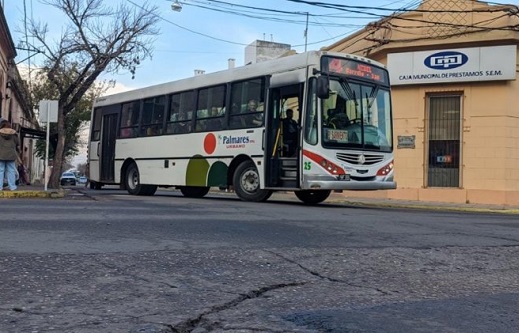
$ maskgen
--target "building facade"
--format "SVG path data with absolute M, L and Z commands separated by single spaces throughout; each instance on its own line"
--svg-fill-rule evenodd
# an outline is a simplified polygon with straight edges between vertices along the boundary
M 3 8 L 0 4 L 0 117 L 10 121 L 14 129 L 19 133 L 21 146 L 21 150 L 20 159 L 29 173 L 29 177 L 31 182 L 41 178 L 43 164 L 40 158 L 36 156 L 35 145 L 37 139 L 45 139 L 45 133 L 40 130 L 33 111 L 29 104 L 29 94 L 22 80 L 14 59 L 17 54 L 3 10 Z
M 285 44 L 269 41 L 260 40 L 256 40 L 244 48 L 245 52 L 244 57 L 245 65 L 250 64 L 261 62 L 278 58 L 282 56 L 291 51 L 291 47 L 289 44 Z
M 395 149 L 395 175 L 399 189 L 390 191 L 344 193 L 348 196 L 371 196 L 397 199 L 509 205 L 519 205 L 519 84 L 517 80 L 519 32 L 519 9 L 514 5 L 490 5 L 479 1 L 457 0 L 424 0 L 416 10 L 392 16 L 369 25 L 360 31 L 326 48 L 326 50 L 357 54 L 371 58 L 387 65 L 392 82 Z

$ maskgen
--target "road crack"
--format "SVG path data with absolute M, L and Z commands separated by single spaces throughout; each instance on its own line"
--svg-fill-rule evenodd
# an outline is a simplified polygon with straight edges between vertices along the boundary
M 174 332 L 179 333 L 185 333 L 192 332 L 196 328 L 201 326 L 210 331 L 212 326 L 208 323 L 202 324 L 206 321 L 206 317 L 213 314 L 233 308 L 245 301 L 261 297 L 266 293 L 272 291 L 289 287 L 301 286 L 306 284 L 309 282 L 291 282 L 293 283 L 276 284 L 267 286 L 254 290 L 252 290 L 244 294 L 240 294 L 239 296 L 232 300 L 223 304 L 215 306 L 193 318 L 190 318 L 183 321 L 172 327 Z
M 286 257 L 278 253 L 269 250 L 265 250 L 265 251 L 278 257 L 299 267 L 310 274 L 324 280 L 336 283 L 346 284 L 347 285 L 353 287 L 365 289 L 374 290 L 384 295 L 389 295 L 390 293 L 386 291 L 379 288 L 366 286 L 355 284 L 345 280 L 337 279 L 332 277 L 326 276 L 303 265 L 292 259 Z

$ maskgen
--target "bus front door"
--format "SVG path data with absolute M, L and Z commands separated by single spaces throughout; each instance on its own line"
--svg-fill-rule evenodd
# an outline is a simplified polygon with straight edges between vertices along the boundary
M 293 85 L 282 87 L 269 89 L 269 109 L 267 113 L 266 130 L 266 171 L 266 186 L 270 188 L 278 188 L 295 189 L 299 188 L 299 148 L 297 148 L 295 153 L 288 154 L 287 146 L 285 141 L 287 135 L 283 133 L 283 124 L 286 114 L 286 109 L 292 109 L 295 115 L 295 120 L 299 119 L 299 105 L 302 98 L 302 85 Z

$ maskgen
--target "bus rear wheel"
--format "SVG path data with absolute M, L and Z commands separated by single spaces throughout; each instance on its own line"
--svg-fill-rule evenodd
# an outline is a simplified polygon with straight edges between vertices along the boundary
M 197 187 L 187 186 L 184 186 L 180 187 L 180 190 L 183 195 L 183 196 L 191 198 L 201 198 L 205 196 L 209 191 L 211 187 Z
M 331 192 L 330 190 L 304 190 L 300 191 L 296 191 L 294 192 L 298 199 L 302 201 L 303 203 L 313 205 L 317 204 L 322 202 L 328 198 Z
M 265 201 L 272 195 L 272 191 L 263 189 L 260 189 L 260 178 L 259 173 L 254 163 L 250 160 L 241 163 L 237 168 L 235 172 L 233 177 L 234 189 L 237 195 L 241 200 L 246 201 L 260 202 Z
M 100 190 L 102 188 L 102 184 L 98 182 L 90 181 L 89 184 L 90 189 Z
M 153 195 L 157 189 L 157 185 L 144 185 L 140 183 L 140 177 L 138 168 L 136 164 L 132 163 L 126 170 L 125 183 L 126 188 L 129 194 L 136 195 L 147 195 L 145 196 Z

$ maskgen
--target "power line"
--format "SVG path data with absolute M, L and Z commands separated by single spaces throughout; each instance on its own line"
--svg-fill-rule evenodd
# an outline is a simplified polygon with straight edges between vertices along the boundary
M 221 12 L 229 14 L 248 17 L 257 19 L 277 21 L 287 23 L 306 24 L 306 20 L 302 19 L 296 20 L 307 13 L 307 12 L 297 11 L 288 11 L 259 7 L 248 6 L 229 3 L 222 1 L 210 0 L 202 1 L 192 0 L 189 2 L 183 3 L 183 5 L 201 8 L 212 11 Z M 321 17 L 346 19 L 344 18 L 355 19 L 372 19 L 373 17 L 346 16 L 338 13 L 330 14 L 315 14 L 308 12 L 308 17 L 316 18 Z M 345 24 L 331 23 L 330 26 L 335 26 L 339 27 L 349 25 Z M 200 3 L 205 3 L 208 2 L 215 2 L 216 4 L 212 6 L 203 5 Z M 246 8 L 244 9 L 233 9 L 233 7 Z M 285 17 L 293 17 L 296 19 L 288 19 Z M 309 23 L 317 25 L 316 23 L 311 22 Z M 378 15 L 376 16 L 379 18 L 382 16 Z M 228 4 L 228 7 L 223 6 Z
M 232 44 L 237 45 L 246 46 L 250 45 L 244 43 L 236 42 L 219 38 L 206 34 L 187 28 L 171 21 L 157 14 L 152 14 L 160 19 L 179 28 L 190 32 L 199 35 L 215 40 Z M 314 45 L 322 43 L 331 40 L 343 37 L 349 34 L 351 32 L 347 32 L 327 39 L 306 43 L 308 45 Z M 136 3 L 131 0 L 126 0 L 131 4 L 143 10 L 145 10 L 151 13 L 150 11 L 140 5 Z M 291 14 L 300 16 L 303 14 L 300 12 L 286 12 Z M 291 45 L 294 47 L 300 47 L 306 44 L 300 44 L 298 45 Z M 215 10 L 209 7 L 204 9 Z M 365 25 L 360 25 L 357 27 L 362 27 Z M 187 5 L 184 2 L 183 5 Z M 269 9 L 263 9 L 266 10 L 271 10 Z
M 215 40 L 227 43 L 236 45 L 247 46 L 248 44 L 241 43 L 223 39 L 212 36 L 199 32 L 193 30 L 177 24 L 169 20 L 168 20 L 157 14 L 153 13 L 140 5 L 136 3 L 131 0 L 127 0 L 128 2 L 137 7 L 148 12 L 149 13 L 154 15 L 158 18 L 181 29 L 188 31 L 192 33 L 206 37 Z
M 357 19 L 377 18 L 380 20 L 372 25 L 376 27 L 384 23 L 396 28 L 415 29 L 419 26 L 401 27 L 392 21 L 399 20 L 456 28 L 475 29 L 479 31 L 502 30 L 517 30 L 518 26 L 485 27 L 480 24 L 494 22 L 497 18 L 479 22 L 475 24 L 461 24 L 404 17 L 399 14 L 408 12 L 431 13 L 450 13 L 457 14 L 506 12 L 501 17 L 518 13 L 518 7 L 512 5 L 482 8 L 477 8 L 469 10 L 445 10 L 423 9 L 413 8 L 421 4 L 419 0 L 410 1 L 402 8 L 393 8 L 366 6 L 355 6 L 303 0 L 285 0 L 290 2 L 334 9 L 339 11 L 362 15 L 353 17 Z M 331 19 L 347 17 L 338 13 L 328 14 L 314 14 L 307 12 L 298 12 L 239 4 L 218 0 L 189 0 L 181 4 L 231 15 L 237 15 L 262 20 L 295 24 L 306 24 L 306 20 L 296 19 L 304 14 L 316 21 L 309 20 L 308 24 L 313 26 L 328 27 L 340 27 L 361 28 L 367 26 L 363 24 L 357 25 L 329 22 L 325 24 L 317 22 L 317 18 Z M 183 30 L 215 40 L 236 45 L 247 46 L 247 44 L 219 38 L 187 28 L 157 15 L 158 18 Z M 346 36 L 352 32 L 348 32 L 327 39 L 293 46 L 298 47 L 305 45 L 313 45 L 318 44 Z M 144 10 L 143 7 L 130 0 L 126 0 L 136 6 Z M 378 12 L 393 12 L 390 16 Z M 213 6 L 206 5 L 211 2 Z M 399 2 L 395 0 L 392 4 Z
M 285 0 L 285 1 L 315 6 L 327 8 L 341 9 L 355 12 L 359 11 L 372 10 L 386 12 L 407 12 L 432 13 L 466 13 L 473 12 L 471 13 L 482 12 L 496 12 L 504 10 L 500 8 L 477 8 L 469 10 L 439 9 L 441 10 L 433 9 L 422 9 L 414 8 L 416 9 L 399 8 L 393 9 L 381 7 L 361 6 L 355 6 L 339 4 L 327 3 L 311 1 L 303 0 Z M 518 6 L 508 5 L 506 6 L 512 6 L 516 8 Z

